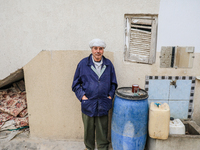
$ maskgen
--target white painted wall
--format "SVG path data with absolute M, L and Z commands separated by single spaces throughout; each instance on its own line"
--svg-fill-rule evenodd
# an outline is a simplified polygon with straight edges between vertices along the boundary
M 200 41 L 199 43 L 200 35 L 200 1 L 198 0 L 161 0 L 160 5 L 159 13 L 158 28 L 158 32 L 157 51 L 161 51 L 161 46 L 195 46 L 195 52 L 200 52 Z
M 90 40 L 97 37 L 105 40 L 108 46 L 106 49 L 110 51 L 124 51 L 124 14 L 129 13 L 158 13 L 160 0 L 100 0 L 102 1 L 96 0 L 0 0 L 0 54 L 0 80 L 4 78 L 19 68 L 23 67 L 26 64 L 42 50 L 89 50 L 88 44 Z
M 105 40 L 108 46 L 106 50 L 113 51 L 123 51 L 124 47 L 124 22 L 123 18 L 125 13 L 152 13 L 159 14 L 158 32 L 157 51 L 160 51 L 161 46 L 170 46 L 174 45 L 185 46 L 195 46 L 195 52 L 200 52 L 200 44 L 199 40 L 200 36 L 200 0 L 161 0 L 161 2 L 158 0 L 118 0 L 117 2 L 114 0 L 109 1 L 105 0 L 98 1 L 90 0 L 66 0 L 57 0 L 59 1 L 51 0 L 1 0 L 0 5 L 0 80 L 4 78 L 19 68 L 23 67 L 26 64 L 42 50 L 89 50 L 88 43 L 92 38 L 98 37 Z

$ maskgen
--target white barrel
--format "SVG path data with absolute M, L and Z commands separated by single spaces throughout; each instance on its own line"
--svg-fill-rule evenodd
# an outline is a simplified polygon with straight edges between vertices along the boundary
M 149 122 L 148 127 L 149 135 L 151 138 L 158 139 L 167 139 L 169 134 L 169 130 L 170 116 L 170 109 L 168 104 L 166 103 L 162 104 L 160 103 L 156 103 L 152 102 L 150 105 L 149 110 Z

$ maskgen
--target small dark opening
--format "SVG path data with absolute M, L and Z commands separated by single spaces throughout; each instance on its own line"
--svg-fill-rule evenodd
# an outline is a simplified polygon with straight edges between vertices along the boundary
M 133 25 L 142 26 L 151 27 L 151 25 L 142 24 L 132 23 L 130 24 Z
M 24 78 L 21 79 L 16 81 L 8 84 L 0 88 L 0 90 L 2 90 L 10 88 L 14 85 L 12 84 L 16 82 L 23 81 L 24 83 Z M 16 85 L 22 93 L 24 90 L 25 89 L 20 89 L 20 87 L 18 85 L 17 83 Z
M 136 27 L 131 27 L 132 29 L 136 29 L 144 31 L 151 32 L 151 29 L 140 28 Z
M 131 26 L 132 29 L 136 29 L 144 31 L 151 32 L 151 29 L 143 28 L 146 27 L 151 27 L 151 25 L 139 24 L 133 24 L 133 23 L 130 25 L 136 25 L 141 27 L 135 27 Z

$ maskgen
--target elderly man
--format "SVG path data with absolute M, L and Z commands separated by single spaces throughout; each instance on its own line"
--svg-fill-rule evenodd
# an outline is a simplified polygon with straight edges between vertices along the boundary
M 92 53 L 89 57 L 87 57 L 81 60 L 78 65 L 75 73 L 73 82 L 72 89 L 81 103 L 82 116 L 84 127 L 84 141 L 85 145 L 88 150 L 94 150 L 95 146 L 95 130 L 96 132 L 96 138 L 97 146 L 98 150 L 108 150 L 109 142 L 107 139 L 108 125 L 108 112 L 112 106 L 112 100 L 114 96 L 115 91 L 117 87 L 117 82 L 115 72 L 113 65 L 110 60 L 103 56 L 104 50 L 106 46 L 105 42 L 99 39 L 94 39 L 89 43 Z

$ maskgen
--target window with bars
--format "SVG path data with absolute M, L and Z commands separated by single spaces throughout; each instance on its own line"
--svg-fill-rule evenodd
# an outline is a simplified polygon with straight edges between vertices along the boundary
M 129 15 L 131 14 L 125 16 L 125 50 L 124 57 L 125 61 L 129 61 L 133 62 L 151 64 L 155 63 L 156 55 L 156 50 L 157 32 L 157 20 L 158 16 L 157 15 L 153 15 L 147 14 L 148 15 L 142 14 Z

